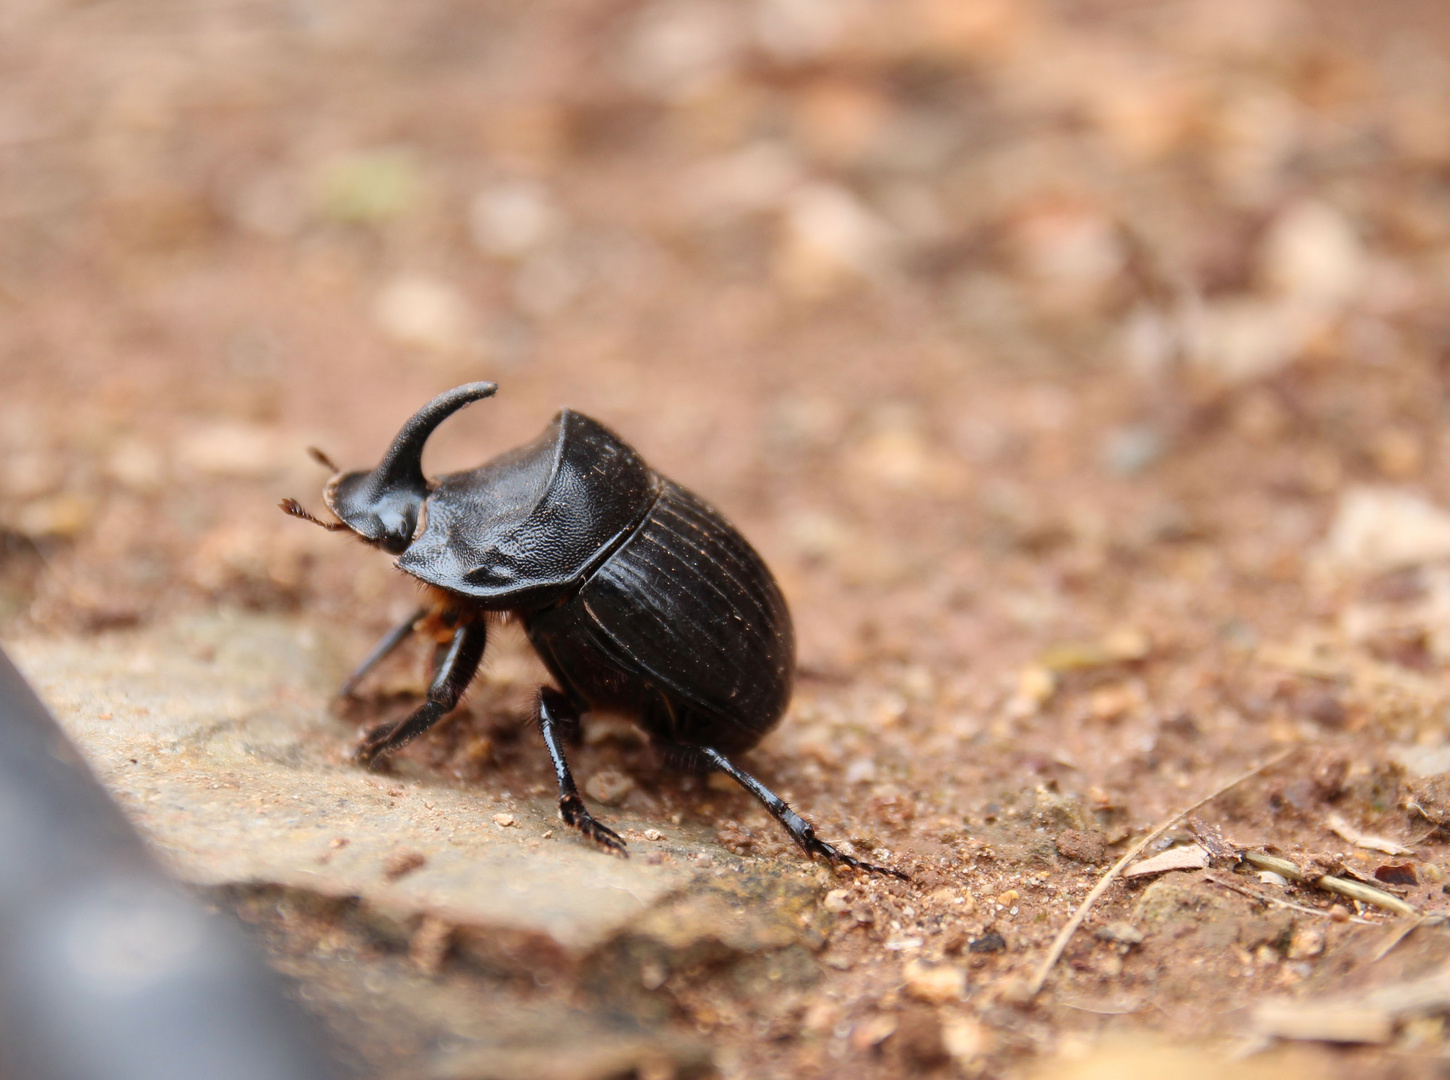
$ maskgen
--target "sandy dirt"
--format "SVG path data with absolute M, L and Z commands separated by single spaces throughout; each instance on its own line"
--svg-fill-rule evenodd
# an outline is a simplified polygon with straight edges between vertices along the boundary
M 1429 1076 L 1443 1068 L 1448 941 L 1435 918 L 1449 909 L 1450 451 L 1442 431 L 1450 399 L 1450 21 L 1440 6 L 1201 0 L 1129 5 L 1014 0 L 381 2 L 24 2 L 0 13 L 0 630 L 148 835 L 164 835 L 92 726 L 109 683 L 141 667 L 248 693 L 252 676 L 306 734 L 265 729 L 283 767 L 348 784 L 347 751 L 362 729 L 405 708 L 424 684 L 420 655 L 390 661 L 356 703 L 330 707 L 325 690 L 417 598 L 384 556 L 279 514 L 283 495 L 320 509 L 316 445 L 345 467 L 370 466 L 405 416 L 444 387 L 486 377 L 502 389 L 438 432 L 428 469 L 463 468 L 532 437 L 563 404 L 597 417 L 736 522 L 776 570 L 797 622 L 801 672 L 790 714 L 748 762 L 833 840 L 914 880 L 856 880 L 805 865 L 764 811 L 727 786 L 669 775 L 624 725 L 606 719 L 576 753 L 576 770 L 633 830 L 664 829 L 708 896 L 724 866 L 742 882 L 725 909 L 777 904 L 801 938 L 754 935 L 715 951 L 670 942 L 664 926 L 561 957 L 546 980 L 521 978 L 534 956 L 499 959 L 419 900 L 403 933 L 364 912 L 369 885 L 309 894 L 283 866 L 194 878 L 220 906 L 238 912 L 365 1076 L 781 1076 L 1212 1074 L 1312 1068 L 1326 1075 Z M 526 718 L 538 670 L 519 638 L 504 634 L 463 710 L 399 757 L 391 783 L 476 798 L 481 821 L 519 813 L 545 853 L 550 764 Z M 1112 863 L 1165 818 L 1281 753 L 1284 757 L 1171 828 L 1144 855 L 1200 842 L 1212 865 L 1144 874 L 1110 885 L 1034 997 L 1031 982 L 1057 932 Z M 506 1017 L 513 1054 L 448 1052 L 436 1023 L 382 1038 L 388 999 L 430 1014 Z M 571 1025 L 612 1038 L 609 1054 L 549 1052 L 551 1031 Z M 1313 885 L 1325 875 L 1388 890 L 1414 917 Z M 1303 883 L 1238 862 L 1244 850 L 1290 859 Z M 274 645 L 229 654 L 227 628 Z M 799 890 L 750 891 L 775 874 Z

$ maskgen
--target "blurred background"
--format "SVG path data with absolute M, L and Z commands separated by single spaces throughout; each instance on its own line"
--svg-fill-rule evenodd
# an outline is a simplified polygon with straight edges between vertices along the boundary
M 1327 497 L 1352 478 L 1444 482 L 1438 428 L 1450 220 L 1447 19 L 1436 4 L 1365 5 L 1264 0 L 1123 4 L 973 0 L 471 4 L 15 2 L 0 15 L 6 74 L 0 105 L 0 360 L 4 373 L 0 507 L 12 568 L 40 544 L 56 574 L 10 573 L 4 611 L 85 628 L 137 622 L 163 604 L 301 605 L 337 595 L 326 538 L 271 517 L 276 495 L 313 496 L 322 478 L 301 451 L 315 442 L 348 468 L 372 461 L 403 415 L 442 387 L 478 377 L 500 382 L 500 398 L 439 435 L 434 466 L 460 467 L 531 435 L 564 403 L 599 416 L 637 444 L 650 460 L 739 516 L 804 598 L 821 566 L 854 587 L 890 586 L 878 624 L 945 611 L 979 584 L 981 552 L 1025 536 L 1086 558 L 1112 541 L 1235 525 L 1234 562 L 1262 573 L 1299 554 Z M 804 646 L 838 652 L 858 627 L 831 617 Z M 950 649 L 938 634 L 910 648 Z
M 472 379 L 496 379 L 500 395 L 446 425 L 430 446 L 429 470 L 467 467 L 532 436 L 564 404 L 596 416 L 742 526 L 779 574 L 797 618 L 804 678 L 791 719 L 756 758 L 818 815 L 945 862 L 991 792 L 1050 780 L 1097 793 L 1099 812 L 1145 822 L 1274 743 L 1370 736 L 1413 744 L 1443 739 L 1441 663 L 1450 653 L 1450 582 L 1421 568 L 1450 556 L 1450 452 L 1443 431 L 1450 374 L 1450 9 L 1429 0 L 1374 5 L 1337 0 L 539 0 L 533 3 L 357 0 L 6 0 L 0 21 L 0 629 L 15 638 L 142 632 L 178 615 L 222 608 L 380 631 L 414 596 L 386 560 L 279 514 L 279 496 L 320 507 L 316 444 L 346 469 L 372 465 L 403 418 L 439 390 Z M 1349 666 L 1296 682 L 1331 650 Z M 1372 696 L 1391 683 L 1407 704 L 1380 710 Z

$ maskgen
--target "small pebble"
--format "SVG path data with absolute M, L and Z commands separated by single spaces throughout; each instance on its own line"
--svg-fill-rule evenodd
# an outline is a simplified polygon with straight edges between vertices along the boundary
M 374 320 L 380 330 L 398 344 L 444 354 L 461 352 L 465 349 L 472 330 L 473 315 L 467 300 L 459 290 L 449 283 L 421 277 L 400 277 L 388 283 L 378 295 L 374 309 Z
M 961 1000 L 965 994 L 967 982 L 966 970 L 951 964 L 933 964 L 920 960 L 911 960 L 903 967 L 903 977 L 907 993 L 916 998 L 931 1004 L 937 1004 Z
M 606 767 L 591 776 L 584 786 L 585 792 L 592 799 L 607 806 L 616 806 L 622 803 L 635 786 L 633 779 L 615 768 Z
M 1294 928 L 1286 954 L 1290 960 L 1308 959 L 1322 954 L 1325 946 L 1324 932 L 1316 927 L 1300 924 Z M 1344 910 L 1336 906 L 1335 911 Z
M 515 825 L 515 819 L 513 815 L 508 813 L 501 813 L 493 815 L 493 820 L 496 825 L 506 828 Z
M 558 232 L 562 224 L 561 215 L 547 190 L 532 181 L 505 181 L 479 192 L 470 204 L 468 222 L 471 239 L 486 254 L 513 258 L 520 257 L 542 246 Z
M 173 446 L 172 457 L 182 465 L 210 475 L 254 479 L 261 479 L 272 475 L 289 464 L 281 449 L 290 442 L 278 428 L 269 425 L 217 421 L 194 429 L 184 434 Z
M 1126 945 L 1133 945 L 1140 944 L 1144 939 L 1144 932 L 1127 921 L 1116 921 L 1107 924 L 1096 930 L 1094 936 L 1100 939 Z
M 968 948 L 971 953 L 986 953 L 1004 951 L 1007 945 L 1001 934 L 995 931 L 989 931 L 980 938 L 970 941 Z
M 1058 853 L 1065 858 L 1084 863 L 1095 864 L 1102 861 L 1106 853 L 1106 837 L 1098 830 L 1083 830 L 1068 828 L 1058 834 L 1055 843 Z
M 651 828 L 644 831 L 644 838 L 648 841 L 659 841 L 663 839 L 663 834 L 655 829 Z
M 1163 455 L 1165 448 L 1161 435 L 1151 427 L 1143 426 L 1119 428 L 1109 436 L 1103 445 L 1102 456 L 1105 465 L 1115 474 L 1128 476 L 1139 474 L 1151 466 Z
M 397 852 L 389 858 L 384 866 L 384 877 L 390 881 L 395 881 L 423 866 L 426 862 L 426 856 L 419 852 L 413 851 Z
M 897 1018 L 889 1013 L 879 1012 L 871 1017 L 853 1026 L 849 1035 L 851 1047 L 858 1052 L 865 1052 L 878 1045 L 894 1033 L 897 1026 Z

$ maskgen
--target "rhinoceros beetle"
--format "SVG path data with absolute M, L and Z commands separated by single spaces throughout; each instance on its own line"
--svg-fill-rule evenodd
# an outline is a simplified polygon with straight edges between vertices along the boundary
M 370 730 L 356 750 L 358 761 L 369 766 L 430 728 L 458 704 L 484 653 L 489 613 L 512 613 L 558 685 L 539 689 L 538 722 L 556 774 L 561 819 L 607 849 L 624 854 L 625 842 L 586 809 L 565 760 L 564 742 L 578 737 L 583 712 L 596 707 L 634 715 L 668 762 L 697 771 L 721 771 L 761 802 L 806 853 L 839 865 L 905 878 L 899 871 L 864 863 L 816 837 L 812 826 L 731 758 L 755 746 L 781 719 L 791 694 L 795 642 L 787 606 L 772 575 L 754 549 L 719 513 L 689 491 L 650 469 L 634 450 L 600 422 L 565 408 L 537 438 L 472 470 L 426 479 L 420 462 L 426 440 L 449 415 L 496 392 L 495 383 L 474 382 L 442 393 L 406 422 L 376 469 L 342 473 L 318 451 L 313 456 L 335 472 L 322 497 L 339 522 L 322 522 L 289 498 L 282 510 L 332 530 L 346 530 L 395 556 L 397 566 L 427 585 L 432 600 L 383 637 L 342 685 L 347 696 L 374 666 L 418 629 L 437 635 L 435 670 L 424 703 L 409 715 Z

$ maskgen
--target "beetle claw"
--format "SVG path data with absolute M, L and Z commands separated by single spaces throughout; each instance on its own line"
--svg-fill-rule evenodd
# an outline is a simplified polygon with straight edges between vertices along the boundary
M 559 799 L 559 816 L 566 824 L 577 829 L 587 837 L 606 849 L 628 858 L 625 841 L 616 833 L 593 818 L 584 806 L 582 800 L 576 795 L 566 795 Z
M 875 865 L 842 853 L 831 845 L 819 840 L 812 836 L 806 850 L 810 855 L 819 855 L 825 859 L 835 868 L 845 866 L 855 871 L 878 874 L 895 878 L 904 881 L 911 881 L 910 877 L 903 872 L 892 868 Z
M 398 721 L 382 723 L 371 729 L 354 750 L 353 759 L 360 765 L 371 770 L 383 769 L 386 759 L 385 750 L 389 749 L 389 739 L 399 726 Z
M 353 756 L 356 763 L 370 771 L 378 772 L 385 771 L 388 767 L 388 759 L 382 752 L 382 748 L 371 741 L 365 741 L 355 749 Z
M 890 867 L 884 867 L 858 860 L 843 857 L 844 862 L 856 870 L 895 878 L 904 882 L 911 882 L 910 876 L 904 872 Z

